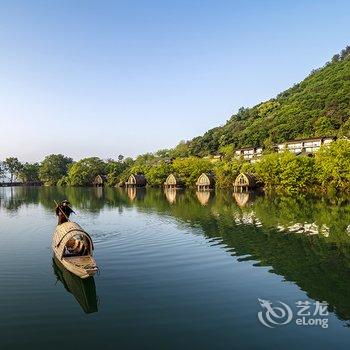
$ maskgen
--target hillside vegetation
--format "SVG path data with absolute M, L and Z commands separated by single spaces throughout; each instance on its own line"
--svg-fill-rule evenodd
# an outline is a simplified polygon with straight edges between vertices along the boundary
M 173 151 L 176 156 L 187 156 L 191 155 L 202 156 L 218 153 L 221 149 L 228 146 L 235 148 L 257 146 L 264 146 L 268 148 L 275 143 L 292 139 L 316 136 L 350 136 L 350 48 L 349 46 L 340 53 L 334 56 L 331 61 L 326 63 L 324 67 L 313 71 L 306 79 L 280 94 L 276 97 L 250 108 L 242 108 L 228 120 L 224 126 L 211 129 L 202 136 L 187 142 L 181 142 Z

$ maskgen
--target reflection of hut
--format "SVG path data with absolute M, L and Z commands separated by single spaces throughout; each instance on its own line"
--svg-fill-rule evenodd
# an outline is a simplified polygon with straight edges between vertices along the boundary
M 234 191 L 237 192 L 241 192 L 248 191 L 257 187 L 257 183 L 255 178 L 252 174 L 246 173 L 240 173 L 237 177 L 234 183 Z
M 176 200 L 177 191 L 176 188 L 165 188 L 164 191 L 166 198 L 170 204 L 173 204 Z
M 145 187 L 147 182 L 146 183 L 146 179 L 144 175 L 140 173 L 136 173 L 138 174 L 133 174 L 129 176 L 128 180 L 125 184 L 126 187 Z
M 106 184 L 107 180 L 107 176 L 105 175 L 97 175 L 93 181 L 93 186 L 100 187 L 104 186 Z
M 98 311 L 96 290 L 95 285 L 94 278 L 90 277 L 86 279 L 82 279 L 74 275 L 66 269 L 64 267 L 56 257 L 53 258 L 53 266 L 54 272 L 57 277 L 57 279 L 61 281 L 67 291 L 73 295 L 84 311 L 86 313 L 93 313 Z
M 96 197 L 96 198 L 100 199 L 102 198 L 104 193 L 104 189 L 100 186 L 93 189 L 93 190 Z
M 181 188 L 183 187 L 183 183 L 180 178 L 176 175 L 174 174 L 170 174 L 167 178 L 164 184 L 164 187 L 167 188 L 173 188 L 173 189 L 177 188 Z
M 234 199 L 235 199 L 237 204 L 239 207 L 243 207 L 247 206 L 250 202 L 251 198 L 251 193 L 247 192 L 234 192 L 233 195 Z
M 208 191 L 197 191 L 196 194 L 197 198 L 202 205 L 207 205 L 212 195 L 212 192 Z
M 213 189 L 215 185 L 215 180 L 213 175 L 211 174 L 206 173 L 202 173 L 199 177 L 196 183 L 197 189 L 199 191 L 207 191 Z
M 130 200 L 136 200 L 134 199 L 140 200 L 144 198 L 146 190 L 145 188 L 129 187 L 127 189 L 127 194 Z

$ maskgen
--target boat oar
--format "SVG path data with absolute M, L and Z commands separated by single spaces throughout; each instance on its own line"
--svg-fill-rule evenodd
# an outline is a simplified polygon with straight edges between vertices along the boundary
M 68 221 L 70 221 L 66 214 L 65 214 L 61 208 L 55 200 L 54 201 L 54 202 L 56 206 L 64 216 L 67 220 Z

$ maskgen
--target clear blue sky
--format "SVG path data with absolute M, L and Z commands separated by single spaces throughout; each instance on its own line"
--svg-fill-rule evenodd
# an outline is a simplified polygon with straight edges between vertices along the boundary
M 87 1 L 63 0 L 49 1 L 0 1 L 0 159 L 12 155 L 23 161 L 38 161 L 49 153 L 64 153 L 76 159 L 86 156 L 115 157 L 121 154 L 134 156 L 138 154 L 175 146 L 181 139 L 189 139 L 225 122 L 241 106 L 250 106 L 272 97 L 302 79 L 314 68 L 321 66 L 349 43 L 350 1 L 295 1 L 235 1 L 153 0 L 136 1 Z

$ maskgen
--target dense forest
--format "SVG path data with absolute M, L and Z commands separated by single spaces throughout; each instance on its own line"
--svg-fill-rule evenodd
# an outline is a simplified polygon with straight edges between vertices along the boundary
M 251 108 L 240 108 L 237 114 L 233 115 L 224 126 L 214 128 L 206 132 L 203 136 L 197 137 L 187 142 L 182 142 L 174 149 L 176 156 L 187 156 L 191 155 L 202 156 L 218 153 L 228 146 L 235 148 L 258 146 L 268 147 L 275 143 L 292 139 L 316 136 L 350 136 L 350 47 L 348 46 L 338 54 L 334 55 L 331 61 L 326 63 L 323 67 L 315 70 L 304 80 L 278 95 L 277 97 L 261 103 Z

